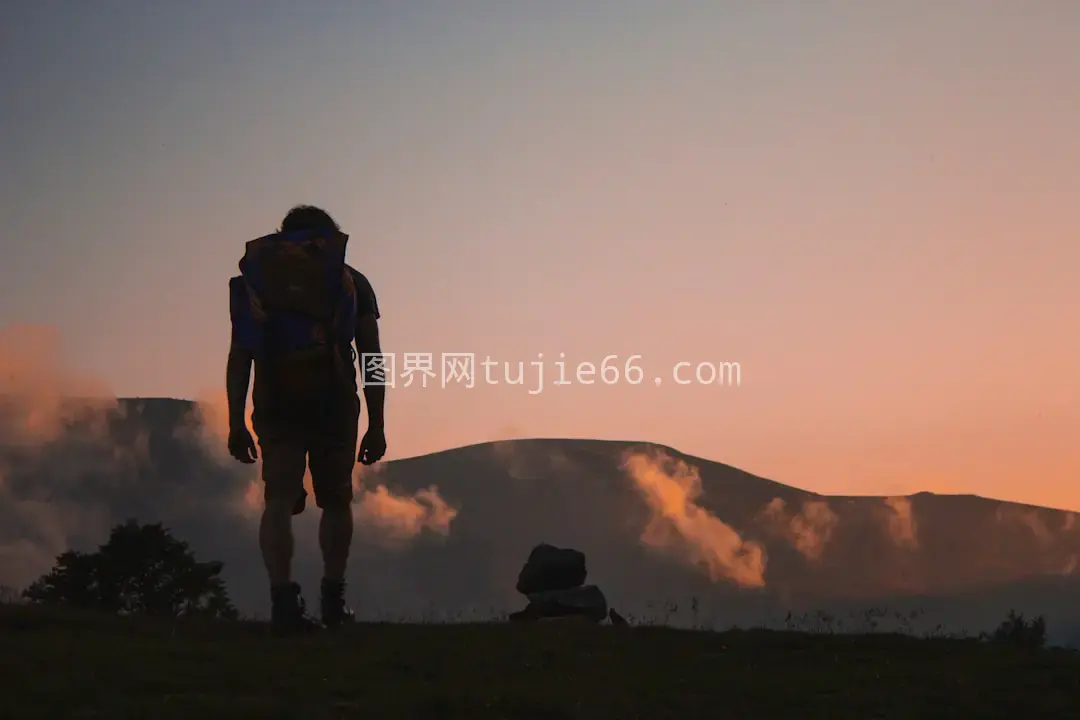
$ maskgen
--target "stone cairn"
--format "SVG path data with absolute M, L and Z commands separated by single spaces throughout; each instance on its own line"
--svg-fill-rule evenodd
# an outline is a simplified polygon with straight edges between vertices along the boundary
M 613 609 L 609 610 L 605 596 L 597 586 L 585 584 L 587 574 L 585 554 L 580 551 L 569 548 L 559 548 L 542 542 L 532 550 L 519 575 L 516 587 L 517 591 L 526 596 L 529 602 L 526 608 L 510 615 L 509 619 L 516 622 L 558 618 L 581 618 L 596 624 L 610 618 L 612 624 L 625 625 L 626 621 Z

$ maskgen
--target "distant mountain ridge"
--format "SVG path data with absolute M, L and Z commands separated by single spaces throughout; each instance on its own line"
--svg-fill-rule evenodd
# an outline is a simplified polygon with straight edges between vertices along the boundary
M 415 617 L 477 616 L 519 608 L 523 601 L 512 588 L 529 549 L 540 542 L 576 547 L 588 555 L 589 581 L 598 583 L 616 607 L 643 615 L 669 601 L 685 610 L 696 597 L 696 620 L 727 625 L 783 617 L 787 610 L 867 607 L 875 604 L 932 610 L 956 627 L 980 629 L 1001 619 L 1008 607 L 1047 614 L 1051 629 L 1080 627 L 1080 521 L 1074 513 L 971 496 L 919 493 L 902 498 L 826 496 L 771 481 L 729 466 L 647 443 L 583 440 L 535 439 L 482 443 L 384 463 L 358 480 L 358 529 L 349 581 L 361 614 Z M 123 398 L 109 413 L 108 429 L 95 435 L 73 430 L 32 450 L 0 448 L 0 585 L 26 581 L 64 547 L 101 543 L 108 524 L 130 517 L 164 521 L 203 555 L 224 560 L 229 586 L 242 609 L 265 610 L 265 585 L 254 539 L 259 487 L 256 471 L 222 457 L 224 438 L 201 435 L 194 402 L 161 398 Z M 298 520 L 297 576 L 312 589 L 318 575 L 315 511 L 310 510 Z M 688 506 L 681 501 L 695 469 L 702 493 Z

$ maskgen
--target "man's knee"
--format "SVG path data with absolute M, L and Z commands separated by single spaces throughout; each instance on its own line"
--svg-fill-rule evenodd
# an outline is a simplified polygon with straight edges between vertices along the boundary
M 294 501 L 285 496 L 276 496 L 272 495 L 265 498 L 264 517 L 291 519 L 293 512 Z
M 316 505 L 322 510 L 340 510 L 351 505 L 353 496 L 352 487 L 352 467 L 356 463 L 350 452 L 347 458 L 340 447 L 332 451 L 318 454 L 318 457 L 313 456 L 311 466 L 311 488 L 314 492 Z
M 315 503 L 322 510 L 341 510 L 350 507 L 354 496 L 350 475 L 345 482 L 338 482 L 332 485 L 321 484 L 314 487 Z
M 268 506 L 281 504 L 291 508 L 297 499 L 304 491 L 303 481 L 307 463 L 307 454 L 303 444 L 286 442 L 260 443 L 263 461 L 262 474 L 264 484 L 264 500 Z
M 350 506 L 353 499 L 352 472 L 356 462 L 354 446 L 347 443 L 317 449 L 311 453 L 311 466 L 312 484 L 316 506 L 323 510 L 339 509 Z

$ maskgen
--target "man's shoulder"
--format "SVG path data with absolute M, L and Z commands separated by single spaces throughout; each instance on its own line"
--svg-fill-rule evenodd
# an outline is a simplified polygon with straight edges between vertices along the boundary
M 374 296 L 374 292 L 371 283 L 365 275 L 349 265 L 345 266 L 352 277 L 354 285 L 357 291 L 358 295 L 369 295 Z
M 370 283 L 365 275 L 350 265 L 346 264 L 346 268 L 358 285 L 362 284 L 370 287 Z
M 239 302 L 246 301 L 247 297 L 247 287 L 242 277 L 238 275 L 229 279 L 229 292 L 230 302 L 234 305 Z
M 371 284 L 365 275 L 354 268 L 350 265 L 346 264 L 346 268 L 352 277 L 359 303 L 361 314 L 373 314 L 377 320 L 380 316 L 377 298 Z
M 235 308 L 239 305 L 247 303 L 249 298 L 247 286 L 242 277 L 238 275 L 229 279 L 229 294 L 230 304 Z

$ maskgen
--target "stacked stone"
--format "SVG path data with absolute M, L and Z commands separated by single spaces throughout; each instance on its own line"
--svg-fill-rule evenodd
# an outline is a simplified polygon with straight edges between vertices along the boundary
M 542 542 L 533 549 L 519 575 L 516 589 L 529 600 L 528 607 L 511 615 L 510 619 L 516 621 L 538 620 L 549 618 L 579 617 L 599 623 L 609 616 L 606 598 L 597 586 L 584 584 L 587 576 L 585 554 L 577 550 L 568 548 L 559 548 Z

